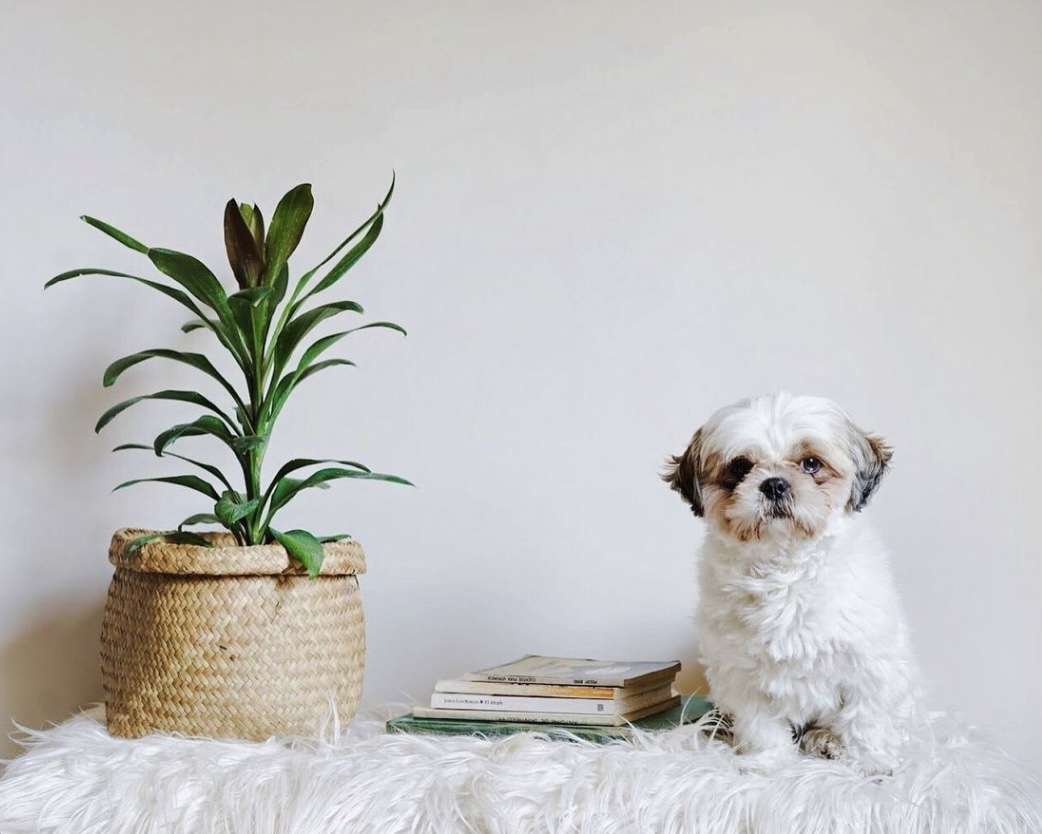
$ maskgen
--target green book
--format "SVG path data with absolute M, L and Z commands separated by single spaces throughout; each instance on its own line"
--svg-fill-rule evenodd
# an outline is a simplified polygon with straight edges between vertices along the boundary
M 443 719 L 421 718 L 408 714 L 391 719 L 386 724 L 387 733 L 394 733 L 493 736 L 511 735 L 526 732 L 533 732 L 566 739 L 572 737 L 595 742 L 604 742 L 633 737 L 632 728 L 645 731 L 669 730 L 681 725 L 695 722 L 712 708 L 712 703 L 698 695 L 688 695 L 683 697 L 680 704 L 673 708 L 623 726 L 592 726 L 576 724 L 552 724 L 529 722 L 509 722 L 457 719 Z

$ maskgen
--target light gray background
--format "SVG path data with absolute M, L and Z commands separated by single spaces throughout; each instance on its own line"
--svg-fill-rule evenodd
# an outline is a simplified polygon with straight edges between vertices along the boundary
M 895 466 L 870 510 L 890 546 L 935 706 L 968 710 L 1018 755 L 1042 764 L 1042 555 L 1039 544 L 1042 148 L 1042 6 L 1036 3 L 825 3 L 782 12 L 777 4 L 705 3 L 110 3 L 6 3 L 2 28 L 3 337 L 3 551 L 0 560 L 0 715 L 39 725 L 99 697 L 96 654 L 109 534 L 120 525 L 170 525 L 200 506 L 185 492 L 156 485 L 109 495 L 120 479 L 175 469 L 148 458 L 108 454 L 115 443 L 148 438 L 186 412 L 167 404 L 143 404 L 95 438 L 94 418 L 118 398 L 197 381 L 193 373 L 158 362 L 130 371 L 113 391 L 98 384 L 109 360 L 143 347 L 206 345 L 205 336 L 181 336 L 179 308 L 143 289 L 98 279 L 41 291 L 46 277 L 80 264 L 143 269 L 142 260 L 77 221 L 83 211 L 108 219 L 153 244 L 184 249 L 222 266 L 221 209 L 229 195 L 273 205 L 297 181 L 314 182 L 318 206 L 295 265 L 308 267 L 375 205 L 396 167 L 400 186 L 379 245 L 342 286 L 376 316 L 403 321 L 411 336 L 365 333 L 346 346 L 359 365 L 302 388 L 275 437 L 272 461 L 294 454 L 349 456 L 415 479 L 419 489 L 347 483 L 294 504 L 286 519 L 319 531 L 350 531 L 367 545 L 371 567 L 363 585 L 369 620 L 368 702 L 426 696 L 435 677 L 533 652 L 683 659 L 695 683 L 694 554 L 701 527 L 656 478 L 661 464 L 713 408 L 748 394 L 783 388 L 832 396 L 897 447 Z

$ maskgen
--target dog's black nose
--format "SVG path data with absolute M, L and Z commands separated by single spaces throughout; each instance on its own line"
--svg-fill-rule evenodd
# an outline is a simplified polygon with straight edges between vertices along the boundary
M 778 477 L 772 477 L 764 480 L 760 485 L 759 489 L 767 498 L 777 501 L 787 496 L 790 490 L 790 486 L 788 482 L 782 478 Z

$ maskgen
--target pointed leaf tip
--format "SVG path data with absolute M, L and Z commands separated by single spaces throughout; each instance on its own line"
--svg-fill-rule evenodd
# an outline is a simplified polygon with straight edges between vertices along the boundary
M 108 223 L 88 215 L 81 215 L 80 219 L 95 228 L 129 248 L 140 253 L 148 253 L 149 247 L 131 236 Z
M 281 532 L 273 528 L 268 528 L 276 541 L 284 547 L 290 556 L 305 567 L 310 577 L 314 578 L 319 574 L 324 558 L 324 550 L 320 541 L 310 533 L 299 529 Z

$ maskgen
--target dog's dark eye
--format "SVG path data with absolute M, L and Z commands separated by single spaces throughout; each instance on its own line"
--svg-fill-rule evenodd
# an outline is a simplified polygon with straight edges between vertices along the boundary
M 806 473 L 811 475 L 815 474 L 821 469 L 822 465 L 821 461 L 815 457 L 811 456 L 803 459 L 800 464 L 802 470 Z
M 744 457 L 738 457 L 728 463 L 724 471 L 722 481 L 723 485 L 728 489 L 732 489 L 738 485 L 753 468 L 753 463 L 748 459 Z

